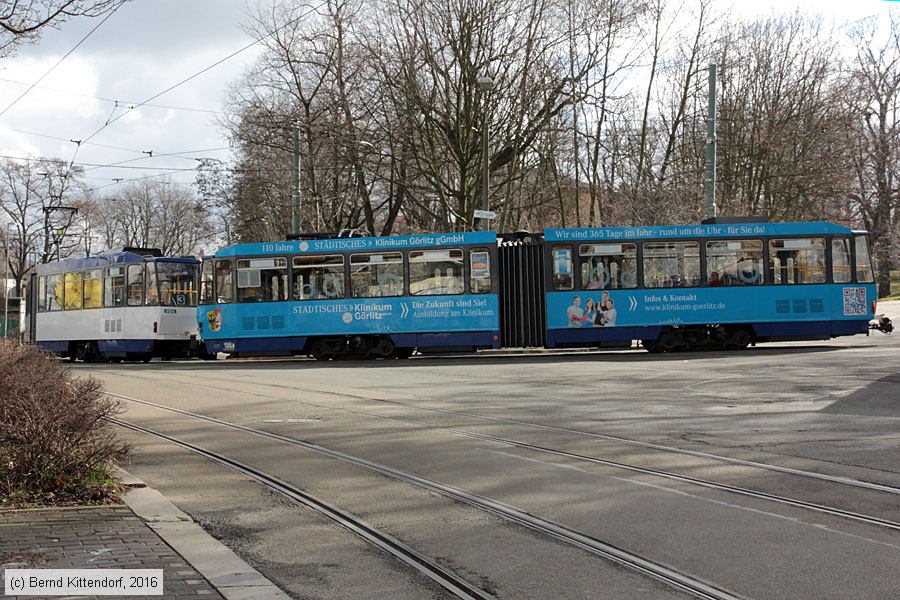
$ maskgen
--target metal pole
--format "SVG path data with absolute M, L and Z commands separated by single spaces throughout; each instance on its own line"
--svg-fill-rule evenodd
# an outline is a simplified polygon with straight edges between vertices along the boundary
M 49 262 L 50 256 L 50 241 L 49 222 L 50 208 L 44 208 L 44 248 L 42 256 L 42 263 L 46 263 Z
M 482 206 L 482 210 L 487 211 L 490 209 L 489 204 L 489 136 L 488 131 L 487 98 L 488 94 L 485 95 L 485 103 L 482 141 L 483 161 L 483 175 Z M 489 221 L 486 219 L 481 219 L 481 229 L 485 230 L 489 229 Z
M 300 186 L 300 171 L 301 167 L 300 146 L 300 131 L 299 126 L 295 125 L 292 129 L 293 141 L 292 182 L 292 233 L 296 235 L 301 233 L 301 216 L 302 202 Z
M 479 77 L 476 81 L 477 87 L 484 95 L 483 105 L 482 110 L 483 114 L 482 127 L 482 157 L 483 161 L 482 172 L 482 211 L 489 211 L 489 167 L 489 120 L 488 116 L 490 93 L 494 88 L 494 81 L 489 77 Z M 489 229 L 489 220 L 482 217 L 480 229 L 485 230 Z
M 9 223 L 7 224 L 5 242 L 5 264 L 4 287 L 4 325 L 3 330 L 4 334 L 4 338 L 8 338 L 8 324 L 9 326 L 8 312 L 9 304 L 8 300 L 9 286 L 8 288 L 9 271 L 10 231 Z
M 706 148 L 706 158 L 704 184 L 705 190 L 705 217 L 709 219 L 717 217 L 717 209 L 715 197 L 716 169 L 716 64 L 712 62 L 709 66 L 709 89 Z

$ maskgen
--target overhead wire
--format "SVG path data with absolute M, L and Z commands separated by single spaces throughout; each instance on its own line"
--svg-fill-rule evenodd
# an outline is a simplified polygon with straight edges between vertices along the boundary
M 12 131 L 44 138 L 57 140 L 67 142 L 74 142 L 71 139 L 63 137 L 17 128 L 8 128 Z M 111 145 L 89 142 L 84 145 L 88 145 L 129 152 L 141 153 L 144 151 L 134 149 Z
M 0 112 L 0 118 L 23 98 L 38 84 L 52 72 L 57 67 L 64 61 L 109 19 L 113 16 L 124 3 L 117 6 L 111 11 L 93 28 L 84 36 L 64 55 L 46 71 L 42 75 Z
M 100 168 L 126 168 L 119 166 L 124 164 L 142 160 L 146 160 L 159 157 L 179 157 L 191 160 L 195 158 L 183 155 L 227 150 L 231 147 L 219 147 L 217 148 L 211 148 L 164 153 L 156 153 L 151 151 L 149 156 L 142 156 L 107 164 L 100 166 L 94 166 L 86 170 L 88 171 Z
M 83 139 L 70 141 L 77 145 L 69 164 L 69 169 L 76 165 L 75 161 L 82 145 L 87 143 L 106 128 L 116 122 L 135 109 L 149 104 L 154 100 L 190 81 L 254 46 L 268 37 L 315 12 L 327 4 L 326 0 L 308 9 L 301 14 L 279 26 L 273 31 L 264 36 L 256 38 L 251 42 L 200 70 L 150 97 L 145 100 L 133 105 L 128 105 L 126 110 L 114 118 L 115 107 L 110 116 L 102 126 Z M 142 168 L 147 169 L 153 167 L 145 167 L 127 166 L 122 168 L 138 169 Z M 102 166 L 83 163 L 78 166 L 88 166 L 97 167 Z M 197 170 L 196 166 L 194 169 L 178 169 L 181 170 Z M 74 51 L 74 47 L 66 56 Z M 98 28 L 101 22 L 91 33 Z M 81 44 L 82 40 L 76 47 Z M 39 83 L 40 79 L 35 84 Z
M 123 106 L 129 106 L 137 103 L 113 98 L 93 95 L 54 87 L 37 85 L 33 88 L 42 89 L 59 93 L 77 96 L 96 100 L 102 102 L 118 103 Z M 192 107 L 149 103 L 145 103 L 144 107 L 197 112 L 216 114 L 227 114 L 222 111 Z M 3 82 L 27 86 L 28 83 L 0 77 L 0 82 Z
M 130 112 L 147 104 L 169 92 L 179 87 L 249 49 L 265 39 L 314 12 L 326 5 L 328 0 L 326 0 L 311 8 L 295 18 L 281 25 L 269 34 L 255 39 L 251 42 L 189 76 L 150 97 L 143 101 L 131 106 L 127 110 L 116 117 L 108 121 L 102 126 L 82 140 L 82 143 L 90 140 L 106 128 L 116 122 Z

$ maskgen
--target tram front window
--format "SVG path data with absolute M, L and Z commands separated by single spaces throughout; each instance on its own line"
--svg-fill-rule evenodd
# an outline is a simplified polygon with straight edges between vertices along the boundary
M 163 261 L 156 261 L 147 265 L 155 265 L 155 281 L 159 306 L 197 306 L 197 295 L 196 286 L 198 265 L 191 263 L 173 262 Z M 148 280 L 153 270 L 148 269 Z M 148 290 L 153 283 L 148 281 Z

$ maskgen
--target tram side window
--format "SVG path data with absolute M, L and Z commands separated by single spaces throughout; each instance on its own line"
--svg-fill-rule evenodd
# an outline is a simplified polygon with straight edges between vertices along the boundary
M 773 284 L 807 284 L 824 283 L 826 279 L 825 254 L 825 240 L 821 238 L 800 238 L 798 239 L 774 239 L 769 241 L 769 250 Z
M 269 258 L 241 259 L 237 261 L 237 301 L 243 303 L 280 301 L 287 300 L 288 277 L 287 270 L 287 259 L 282 257 Z
M 120 307 L 125 305 L 125 267 L 111 267 L 107 269 L 104 290 L 104 307 Z
M 833 281 L 836 283 L 847 283 L 851 281 L 851 260 L 849 239 L 845 238 L 835 238 L 831 240 L 832 250 L 832 265 Z
M 102 307 L 102 269 L 97 269 L 84 272 L 83 285 L 83 308 L 88 309 Z
M 38 287 L 37 296 L 37 312 L 44 312 L 47 310 L 46 303 L 46 276 L 42 276 L 37 278 Z
M 139 306 L 143 304 L 144 296 L 144 272 L 143 265 L 138 264 L 128 265 L 127 272 L 127 304 L 130 306 Z
M 763 269 L 763 243 L 759 240 L 719 240 L 706 242 L 707 264 L 707 285 L 711 287 L 728 286 L 760 285 L 764 282 Z
M 459 249 L 440 250 L 409 251 L 409 286 L 411 295 L 452 295 L 464 293 L 463 258 L 463 251 Z
M 345 294 L 344 261 L 344 255 L 314 255 L 310 256 L 297 256 L 293 258 L 293 300 L 319 300 L 343 298 Z
M 351 255 L 351 291 L 353 297 L 378 297 L 401 296 L 404 290 L 403 279 L 403 265 L 402 254 L 398 252 L 386 253 L 360 254 Z
M 470 291 L 474 294 L 492 293 L 492 285 L 490 259 L 490 252 L 485 249 L 472 249 L 469 254 L 470 260 Z
M 869 283 L 874 282 L 874 275 L 869 253 L 867 241 L 866 237 L 862 235 L 855 236 L 856 264 L 856 277 L 858 282 L 863 283 Z
M 682 287 L 688 287 L 700 285 L 700 269 L 699 242 L 668 242 L 664 243 L 644 243 L 643 248 L 644 286 L 649 288 Z
M 214 303 L 213 283 L 214 279 L 213 270 L 213 264 L 211 260 L 204 260 L 201 267 L 200 288 L 200 304 L 210 304 Z
M 637 258 L 636 245 L 631 243 L 624 244 L 582 244 L 579 249 L 582 289 L 600 289 L 633 288 L 637 287 Z
M 215 277 L 217 301 L 218 304 L 227 304 L 232 303 L 234 298 L 232 260 L 217 260 L 215 266 Z
M 65 282 L 64 289 L 64 306 L 65 310 L 78 310 L 82 308 L 83 276 L 82 272 L 71 272 L 65 274 L 64 280 Z
M 63 289 L 64 287 L 61 274 L 54 274 L 46 276 L 47 282 L 46 309 L 49 313 L 62 310 L 63 304 Z
M 553 267 L 552 288 L 557 291 L 574 290 L 572 249 L 568 246 L 554 246 L 551 251 Z

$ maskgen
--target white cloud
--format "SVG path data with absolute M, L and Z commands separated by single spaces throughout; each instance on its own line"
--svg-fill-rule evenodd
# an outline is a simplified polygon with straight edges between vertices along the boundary
M 8 127 L 0 124 L 0 147 L 4 156 L 22 157 L 35 156 L 41 156 L 41 151 L 39 147 L 31 142 L 29 138 L 24 135 L 12 130 Z
M 7 112 L 6 119 L 19 122 L 30 121 L 50 113 L 64 113 L 76 118 L 88 118 L 96 116 L 102 110 L 98 101 L 78 95 L 96 95 L 98 85 L 99 75 L 95 66 L 88 59 L 77 57 L 70 57 L 57 67 L 41 82 L 39 87 L 33 89 Z M 25 57 L 18 60 L 6 61 L 0 74 L 5 79 L 26 83 L 34 82 L 57 62 L 61 56 L 49 55 L 42 57 Z M 4 108 L 12 102 L 28 87 L 24 85 L 1 82 L 5 84 L 0 88 L 0 105 Z M 62 94 L 46 89 L 47 87 L 58 88 L 72 92 L 72 94 Z
M 110 117 L 115 103 L 79 96 L 97 96 L 133 103 L 142 101 L 221 59 L 250 41 L 238 27 L 242 17 L 240 3 L 215 0 L 158 0 L 127 3 L 48 77 L 0 119 L 0 154 L 54 156 L 70 160 L 76 148 L 73 143 L 15 132 L 13 128 L 55 136 L 64 140 L 83 139 L 100 129 Z M 196 161 L 178 157 L 158 157 L 165 153 L 227 146 L 227 141 L 209 113 L 145 106 L 123 114 L 121 107 L 112 115 L 125 115 L 92 137 L 91 143 L 137 150 L 133 152 L 86 144 L 79 149 L 76 162 L 106 164 L 137 158 L 142 159 L 117 168 L 94 169 L 88 172 L 90 184 L 100 187 L 114 178 L 144 177 L 156 171 L 121 167 L 194 168 Z M 39 45 L 22 49 L 17 56 L 0 62 L 0 78 L 32 83 L 97 24 L 97 20 L 77 19 L 66 23 L 60 31 L 48 31 Z M 253 48 L 153 101 L 157 104 L 219 111 L 226 84 L 236 78 L 257 53 Z M 25 90 L 25 86 L 0 81 L 0 110 Z M 195 178 L 191 171 L 172 175 L 173 181 L 190 182 Z M 202 155 L 226 159 L 228 152 L 207 152 Z M 154 150 L 153 159 L 138 153 L 143 150 Z

